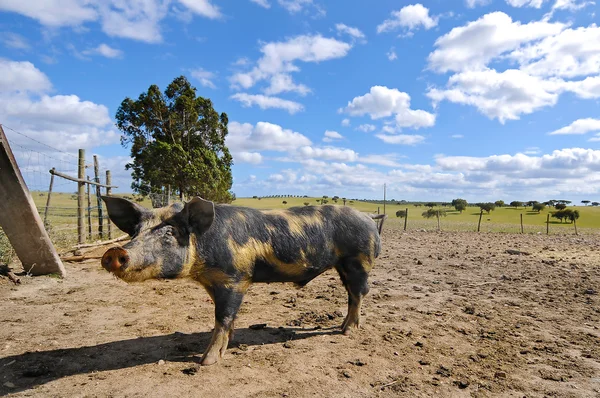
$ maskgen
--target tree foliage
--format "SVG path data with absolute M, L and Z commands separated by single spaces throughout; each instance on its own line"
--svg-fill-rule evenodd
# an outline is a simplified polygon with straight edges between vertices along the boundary
M 406 210 L 399 210 L 396 212 L 396 216 L 400 218 L 405 218 L 406 216 Z
M 432 208 L 431 208 L 421 214 L 425 218 L 431 218 L 439 216 L 442 217 L 447 215 L 445 210 L 435 210 Z
M 511 202 L 510 203 L 510 207 L 514 207 L 516 208 L 521 207 L 523 206 L 523 202 L 519 201 L 513 201 Z
M 497 207 L 503 207 L 505 206 L 505 202 L 502 200 L 498 200 L 494 203 L 496 206 Z
M 533 203 L 532 209 L 533 211 L 537 211 L 538 213 L 544 210 L 546 206 L 544 203 L 535 203 L 534 205 Z
M 461 213 L 467 208 L 468 204 L 468 202 L 464 199 L 458 198 L 452 200 L 451 204 L 455 209 Z
M 560 219 L 561 223 L 565 220 L 572 222 L 578 219 L 580 215 L 578 210 L 567 209 L 563 209 L 552 213 L 552 217 L 555 218 Z
M 121 144 L 125 147 L 131 145 L 132 162 L 126 165 L 126 169 L 132 169 L 132 190 L 145 195 L 162 192 L 168 185 L 179 193 L 180 197 L 198 195 L 204 198 L 220 202 L 229 202 L 233 199 L 230 190 L 232 183 L 231 167 L 233 162 L 229 151 L 225 144 L 225 138 L 228 133 L 228 116 L 224 113 L 218 114 L 214 109 L 211 100 L 196 95 L 196 90 L 183 75 L 174 79 L 162 93 L 157 85 L 152 85 L 135 100 L 128 97 L 123 100 L 116 113 L 117 126 L 122 133 Z
M 496 209 L 494 208 L 496 207 L 495 203 L 488 202 L 486 203 L 478 203 L 477 205 L 481 210 L 486 211 L 487 214 Z

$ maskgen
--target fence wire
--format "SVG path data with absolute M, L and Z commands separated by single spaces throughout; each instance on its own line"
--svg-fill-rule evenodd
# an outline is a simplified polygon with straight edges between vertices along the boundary
M 78 171 L 78 155 L 57 148 L 45 142 L 13 129 L 6 125 L 2 125 L 20 171 L 36 206 L 37 210 L 54 245 L 60 249 L 69 248 L 78 243 L 78 183 L 56 176 L 52 179 L 51 169 L 77 179 Z M 83 223 L 85 227 L 85 240 L 89 242 L 109 239 L 107 210 L 102 200 L 98 203 L 96 187 L 88 184 L 89 190 L 89 203 L 87 188 L 84 203 L 84 212 Z M 10 257 L 10 245 L 3 243 L 7 239 L 0 228 L 0 260 Z M 93 156 L 86 154 L 85 162 L 87 178 L 96 182 L 93 166 Z M 106 169 L 101 167 L 101 172 L 97 181 L 106 185 Z M 112 223 L 110 229 L 112 235 L 116 234 L 117 228 Z M 100 232 L 100 213 L 102 209 L 102 236 Z M 51 179 L 53 180 L 51 193 L 49 192 Z M 106 194 L 106 189 L 102 188 L 102 195 Z M 50 202 L 48 206 L 48 198 L 50 194 Z

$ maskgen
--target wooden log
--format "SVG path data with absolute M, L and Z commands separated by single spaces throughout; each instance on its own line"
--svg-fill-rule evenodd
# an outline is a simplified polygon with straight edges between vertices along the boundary
M 52 192 L 54 180 L 54 174 L 51 174 L 51 178 L 49 186 L 48 195 L 44 212 L 44 226 L 46 227 L 48 226 L 47 219 L 49 209 L 50 205 Z M 54 168 L 51 170 L 55 170 Z
M 77 249 L 82 248 L 86 248 L 100 246 L 104 245 L 118 242 L 126 240 L 130 238 L 130 236 L 128 235 L 123 235 L 119 237 L 114 239 L 100 242 L 85 244 L 79 244 L 73 247 Z
M 50 172 L 52 174 L 71 181 L 81 183 L 88 183 L 92 185 L 98 185 L 102 187 L 106 188 L 109 187 L 105 184 L 98 183 L 91 181 L 89 181 L 89 182 L 82 178 L 76 178 L 56 171 L 52 169 Z M 110 186 L 110 188 L 118 188 L 118 186 Z
M 103 213 L 102 209 L 101 188 L 99 185 L 96 185 L 96 192 L 98 211 L 98 233 L 101 240 L 103 239 Z M 98 158 L 94 154 L 94 167 L 95 179 L 97 183 L 100 183 Z
M 85 149 L 79 149 L 78 174 L 78 194 L 77 198 L 78 212 L 77 220 L 78 228 L 78 243 L 82 245 L 85 241 L 84 210 L 85 186 L 86 182 L 84 178 L 85 176 Z
M 111 177 L 111 171 L 107 169 L 106 174 L 106 194 L 107 196 L 111 196 L 111 186 L 112 182 Z M 107 221 L 107 227 L 108 239 L 112 239 L 111 222 L 109 218 Z
M 14 249 L 25 271 L 35 275 L 42 275 L 52 273 L 57 273 L 62 277 L 66 276 L 66 271 L 49 237 L 29 191 L 24 181 L 1 125 L 0 126 L 0 225 Z
M 91 242 L 92 238 L 92 231 L 91 210 L 91 202 L 90 189 L 90 185 L 86 183 L 87 197 L 87 205 L 88 203 L 87 209 L 87 213 L 88 233 L 88 238 Z M 88 182 L 89 180 L 89 175 L 87 178 Z

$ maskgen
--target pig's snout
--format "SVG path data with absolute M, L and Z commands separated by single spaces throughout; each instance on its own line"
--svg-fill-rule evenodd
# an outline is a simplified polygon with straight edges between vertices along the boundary
M 120 247 L 113 247 L 105 252 L 101 260 L 102 266 L 107 270 L 111 272 L 117 272 L 126 266 L 129 261 L 129 256 L 126 250 Z

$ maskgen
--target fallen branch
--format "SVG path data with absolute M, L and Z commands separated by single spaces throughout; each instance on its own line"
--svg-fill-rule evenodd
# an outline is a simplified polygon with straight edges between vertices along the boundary
M 59 258 L 63 261 L 70 262 L 79 262 L 92 259 L 99 259 L 103 257 L 101 256 L 89 256 L 82 255 L 78 256 L 73 256 L 63 257 Z
M 119 237 L 111 240 L 110 240 L 93 243 L 87 244 L 82 244 L 74 246 L 75 249 L 86 248 L 100 246 L 117 242 L 125 240 L 130 238 L 130 236 L 128 235 L 123 235 Z
M 4 264 L 0 264 L 0 275 L 4 275 L 5 276 L 14 283 L 16 284 L 20 284 L 21 283 L 20 278 L 17 277 L 11 270 L 8 266 Z
M 522 251 L 511 249 L 507 249 L 505 252 L 512 255 L 530 255 L 530 253 Z

